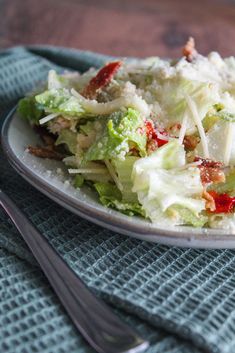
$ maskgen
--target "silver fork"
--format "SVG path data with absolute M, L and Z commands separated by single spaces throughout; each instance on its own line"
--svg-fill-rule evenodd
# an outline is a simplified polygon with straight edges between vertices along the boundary
M 69 267 L 49 243 L 42 234 L 41 235 L 23 213 L 4 192 L 0 188 L 0 204 L 6 212 L 13 222 L 32 252 L 40 266 L 73 322 L 76 327 L 91 346 L 99 353 L 136 353 L 145 350 L 148 346 L 148 342 L 143 339 L 135 332 L 118 318 L 109 308 L 105 303 L 98 299 L 93 294 L 73 271 Z

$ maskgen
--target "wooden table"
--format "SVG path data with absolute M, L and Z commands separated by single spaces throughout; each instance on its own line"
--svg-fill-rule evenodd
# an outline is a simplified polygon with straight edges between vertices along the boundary
M 150 56 L 157 55 L 165 57 L 178 57 L 181 53 L 181 48 L 189 35 L 195 36 L 197 47 L 201 53 L 205 54 L 212 50 L 219 50 L 224 56 L 235 55 L 235 1 L 230 0 L 166 0 L 162 1 L 154 0 L 9 0 L 0 0 L 0 48 L 23 44 L 49 44 L 86 49 L 119 56 Z

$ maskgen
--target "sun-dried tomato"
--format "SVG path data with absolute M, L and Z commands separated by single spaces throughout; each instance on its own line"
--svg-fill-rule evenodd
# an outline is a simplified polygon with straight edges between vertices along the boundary
M 147 120 L 145 123 L 146 131 L 148 142 L 149 143 L 153 140 L 157 143 L 157 147 L 160 147 L 168 143 L 168 140 L 166 139 L 162 139 L 159 135 L 160 134 L 164 136 L 167 136 L 167 134 L 165 130 L 157 131 L 157 129 L 155 129 L 153 124 L 151 121 Z M 153 145 L 152 142 L 151 145 Z M 157 133 L 159 132 L 159 134 Z
M 97 94 L 97 91 L 102 88 L 106 86 L 111 80 L 118 70 L 122 64 L 121 60 L 116 62 L 111 62 L 107 64 L 102 68 L 99 71 L 96 75 L 96 76 L 92 78 L 88 84 L 84 89 L 81 94 L 85 97 L 89 99 L 95 99 Z
M 219 194 L 215 191 L 208 191 L 209 194 L 213 197 L 215 204 L 215 210 L 213 211 L 208 211 L 211 213 L 229 213 L 233 212 L 235 204 L 235 197 L 232 197 L 225 193 L 223 194 Z
M 198 137 L 191 135 L 187 135 L 189 136 L 185 136 L 183 142 L 185 149 L 189 151 L 193 151 L 196 147 L 199 141 Z

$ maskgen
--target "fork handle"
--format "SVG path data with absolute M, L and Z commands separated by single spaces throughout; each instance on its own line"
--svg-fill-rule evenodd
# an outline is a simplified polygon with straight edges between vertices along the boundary
M 134 353 L 142 351 L 148 347 L 148 342 L 144 340 L 114 314 L 105 303 L 98 299 L 94 295 L 52 247 L 43 235 L 39 233 L 32 223 L 28 220 L 24 214 L 3 191 L 0 190 L 0 203 L 19 231 L 35 257 L 40 266 L 60 300 L 76 327 L 92 347 L 99 353 Z

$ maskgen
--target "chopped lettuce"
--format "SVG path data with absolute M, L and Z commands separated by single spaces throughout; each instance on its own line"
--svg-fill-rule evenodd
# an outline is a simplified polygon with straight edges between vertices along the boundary
M 226 165 L 235 165 L 235 124 L 226 121 L 221 119 L 212 126 L 206 134 L 208 148 L 210 159 L 223 162 Z M 196 148 L 196 154 L 199 156 L 203 156 L 202 142 L 200 142 Z M 231 145 L 230 149 L 229 158 L 226 157 L 228 149 L 229 140 L 231 137 Z
M 46 111 L 52 113 L 60 113 L 66 115 L 77 117 L 84 116 L 85 112 L 81 105 L 75 97 L 71 95 L 68 89 L 62 88 L 58 88 L 60 89 L 51 89 L 43 92 L 35 97 L 37 103 L 39 103 L 42 108 Z
M 169 121 L 177 123 L 182 122 L 185 112 L 187 108 L 187 103 L 185 99 L 185 95 L 190 96 L 196 104 L 197 110 L 201 120 L 204 118 L 207 113 L 220 99 L 217 86 L 207 82 L 207 83 L 194 80 L 190 80 L 185 78 L 180 75 L 177 75 L 172 78 L 166 79 L 160 84 L 157 93 L 157 99 L 164 113 L 163 118 L 169 119 Z M 188 132 L 194 132 L 195 129 L 193 120 L 191 118 L 188 122 Z
M 213 190 L 220 194 L 226 193 L 232 196 L 235 196 L 235 170 L 233 169 L 226 177 L 225 183 L 224 181 L 223 183 L 211 184 L 208 188 L 208 190 Z
M 95 124 L 94 121 L 89 121 L 85 124 L 79 125 L 79 131 L 80 131 L 87 135 L 91 132 L 94 131 L 95 128 L 94 125 Z
M 67 145 L 69 150 L 72 154 L 76 154 L 77 150 L 77 134 L 74 132 L 68 129 L 62 129 L 57 139 L 55 144 L 58 145 L 62 144 L 66 144 Z
M 218 121 L 220 119 L 218 115 L 212 114 L 207 114 L 203 120 L 202 123 L 203 127 L 206 132 L 210 130 Z
M 190 209 L 182 207 L 183 206 L 177 205 L 172 205 L 167 211 L 168 216 L 171 218 L 175 219 L 180 223 L 183 225 L 190 225 L 194 227 L 202 227 L 208 222 L 208 218 L 207 216 L 202 214 L 198 215 L 195 215 Z
M 140 158 L 133 156 L 126 156 L 125 160 L 113 160 L 112 163 L 114 165 L 120 184 L 122 187 L 121 194 L 122 192 L 122 200 L 126 202 L 138 202 L 137 194 L 132 191 L 133 185 L 131 178 L 134 163 Z
M 74 181 L 74 187 L 79 189 L 84 183 L 84 178 L 83 176 L 78 174 L 78 175 L 75 176 Z
M 226 111 L 222 110 L 217 113 L 217 117 L 223 120 L 230 122 L 235 122 L 235 115 L 234 113 L 230 113 Z
M 115 159 L 124 159 L 126 154 L 129 152 L 130 148 L 135 147 L 139 152 L 141 156 L 146 156 L 146 143 L 147 139 L 146 132 L 140 133 L 140 129 L 143 127 L 144 123 L 143 119 L 137 111 L 130 108 L 124 111 L 119 111 L 112 114 L 108 117 L 107 124 L 102 135 L 97 139 L 88 150 L 85 155 L 85 160 L 88 161 L 94 160 Z
M 109 207 L 116 209 L 125 214 L 131 216 L 135 215 L 139 215 L 144 216 L 144 212 L 141 206 L 138 202 L 128 202 L 122 201 L 122 195 L 120 191 L 116 186 L 111 184 L 112 183 L 105 183 L 99 182 L 101 183 L 95 183 L 94 186 L 99 195 L 100 201 L 104 206 Z
M 42 118 L 43 114 L 43 109 L 37 103 L 34 96 L 29 96 L 24 98 L 19 101 L 17 111 L 21 117 L 29 121 L 30 123 L 38 125 L 40 119 Z
M 169 217 L 169 209 L 173 206 L 180 206 L 188 210 L 197 217 L 200 217 L 200 212 L 205 209 L 205 202 L 201 197 L 203 189 L 200 178 L 200 170 L 196 167 L 184 167 L 185 163 L 185 152 L 183 146 L 179 144 L 177 140 L 172 140 L 167 144 L 158 149 L 150 156 L 139 160 L 134 164 L 132 178 L 134 186 L 133 191 L 137 192 L 139 201 L 142 205 L 147 217 L 148 217 L 154 222 L 165 224 L 171 220 L 171 224 L 182 224 L 184 220 L 177 218 L 173 219 Z

